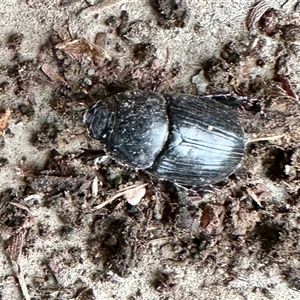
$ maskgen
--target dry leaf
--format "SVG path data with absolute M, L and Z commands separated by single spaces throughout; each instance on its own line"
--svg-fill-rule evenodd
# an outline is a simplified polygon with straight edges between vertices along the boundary
M 56 259 L 52 259 L 50 260 L 48 265 L 51 270 L 53 274 L 53 275 L 58 283 L 62 282 L 61 281 L 60 270 L 59 264 L 54 260 Z
M 9 109 L 7 109 L 3 112 L 0 113 L 0 135 L 2 135 L 3 131 L 7 124 L 8 120 L 12 113 L 12 110 L 8 108 Z
M 234 229 L 232 233 L 235 235 L 242 236 L 247 234 L 247 232 L 251 232 L 255 227 L 258 221 L 259 223 L 260 219 L 259 214 L 257 211 L 252 211 L 250 212 L 245 210 L 241 208 L 237 211 L 237 212 L 232 214 L 232 220 L 234 227 Z
M 104 58 L 111 60 L 111 57 L 109 56 L 107 51 L 103 48 L 93 43 L 91 43 L 84 39 L 77 39 L 75 40 L 67 41 L 60 43 L 56 45 L 56 48 L 61 50 L 64 52 L 73 59 L 82 62 L 83 58 L 86 58 L 95 62 Z
M 224 222 L 225 212 L 226 210 L 224 206 L 207 206 L 203 209 L 200 221 L 200 226 L 203 227 L 208 234 L 218 234 L 223 231 L 224 226 Z
M 29 228 L 33 225 L 33 218 L 30 216 L 28 216 L 21 227 L 9 238 L 7 242 L 8 244 L 6 251 L 7 251 L 12 261 L 17 261 L 19 256 L 20 256 L 24 241 L 24 239 L 28 229 Z
M 133 205 L 133 206 L 138 204 L 145 195 L 146 191 L 145 187 L 143 186 L 138 187 L 140 188 L 130 190 L 125 193 L 124 196 L 129 204 Z
M 97 176 L 93 179 L 92 184 L 92 195 L 93 197 L 97 197 L 98 193 L 98 181 L 99 181 Z
M 58 83 L 66 83 L 64 79 L 55 71 L 54 70 L 49 64 L 45 63 L 41 66 L 41 69 L 46 76 L 50 78 L 53 82 Z
M 259 183 L 254 186 L 255 187 L 249 188 L 247 188 L 247 192 L 250 197 L 257 203 L 259 207 L 263 207 L 261 200 L 264 194 L 269 191 L 267 187 L 264 185 L 260 183 Z
M 288 78 L 284 76 L 279 76 L 280 81 L 282 86 L 282 88 L 286 93 L 289 96 L 293 98 L 298 101 L 299 100 L 297 95 L 290 82 Z
M 95 44 L 103 48 L 105 48 L 107 43 L 107 33 L 101 32 L 100 32 L 96 34 L 95 39 Z

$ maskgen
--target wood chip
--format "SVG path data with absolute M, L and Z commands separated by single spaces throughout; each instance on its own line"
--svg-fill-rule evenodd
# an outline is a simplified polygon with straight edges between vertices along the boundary
M 98 183 L 99 181 L 97 176 L 93 179 L 91 188 L 92 190 L 92 195 L 93 197 L 97 197 L 98 193 Z

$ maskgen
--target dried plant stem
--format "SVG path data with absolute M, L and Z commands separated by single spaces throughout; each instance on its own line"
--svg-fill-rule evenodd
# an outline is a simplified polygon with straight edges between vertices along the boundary
M 247 144 L 260 141 L 265 141 L 276 140 L 281 138 L 285 136 L 285 134 L 280 134 L 282 135 L 278 135 L 267 137 L 263 137 L 251 139 L 247 140 L 246 144 Z
M 12 261 L 12 266 L 14 271 L 16 275 L 17 276 L 21 291 L 23 295 L 25 300 L 30 300 L 32 299 L 29 293 L 29 291 L 27 287 L 27 283 L 26 283 L 24 275 L 20 267 L 16 261 Z
M 144 184 L 140 185 L 135 185 L 119 190 L 115 195 L 111 197 L 107 200 L 100 204 L 96 206 L 92 209 L 94 211 L 102 208 L 114 201 L 116 199 L 125 194 L 129 191 L 131 191 L 143 188 L 143 187 L 147 186 L 147 184 Z

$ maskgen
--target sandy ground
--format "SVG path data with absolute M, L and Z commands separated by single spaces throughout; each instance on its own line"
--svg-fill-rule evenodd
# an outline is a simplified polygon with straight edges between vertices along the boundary
M 0 0 L 0 224 L 1 234 L 0 261 L 0 299 L 296 299 L 300 299 L 300 149 L 299 111 L 300 35 L 300 9 L 294 0 L 267 1 L 260 3 L 245 0 L 211 1 L 192 0 L 180 1 L 129 0 L 77 1 Z M 234 108 L 249 140 L 259 138 L 263 140 L 248 143 L 244 159 L 234 175 L 208 190 L 195 192 L 177 188 L 170 183 L 158 181 L 144 172 L 123 166 L 112 160 L 102 165 L 95 162 L 95 158 L 104 154 L 102 146 L 90 138 L 82 121 L 84 113 L 92 103 L 106 96 L 134 88 L 164 92 L 179 92 L 195 94 L 235 93 L 248 99 L 238 108 Z M 145 197 L 135 206 L 130 205 L 130 199 L 116 196 L 121 188 L 147 183 Z M 98 206 L 112 198 L 103 208 Z

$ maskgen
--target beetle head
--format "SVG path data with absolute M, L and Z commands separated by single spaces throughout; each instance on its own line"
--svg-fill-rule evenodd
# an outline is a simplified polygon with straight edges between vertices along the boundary
M 105 102 L 99 101 L 91 108 L 85 113 L 83 121 L 86 126 L 90 136 L 101 141 L 104 145 L 108 140 L 112 131 L 115 117 L 115 107 L 114 103 Z

